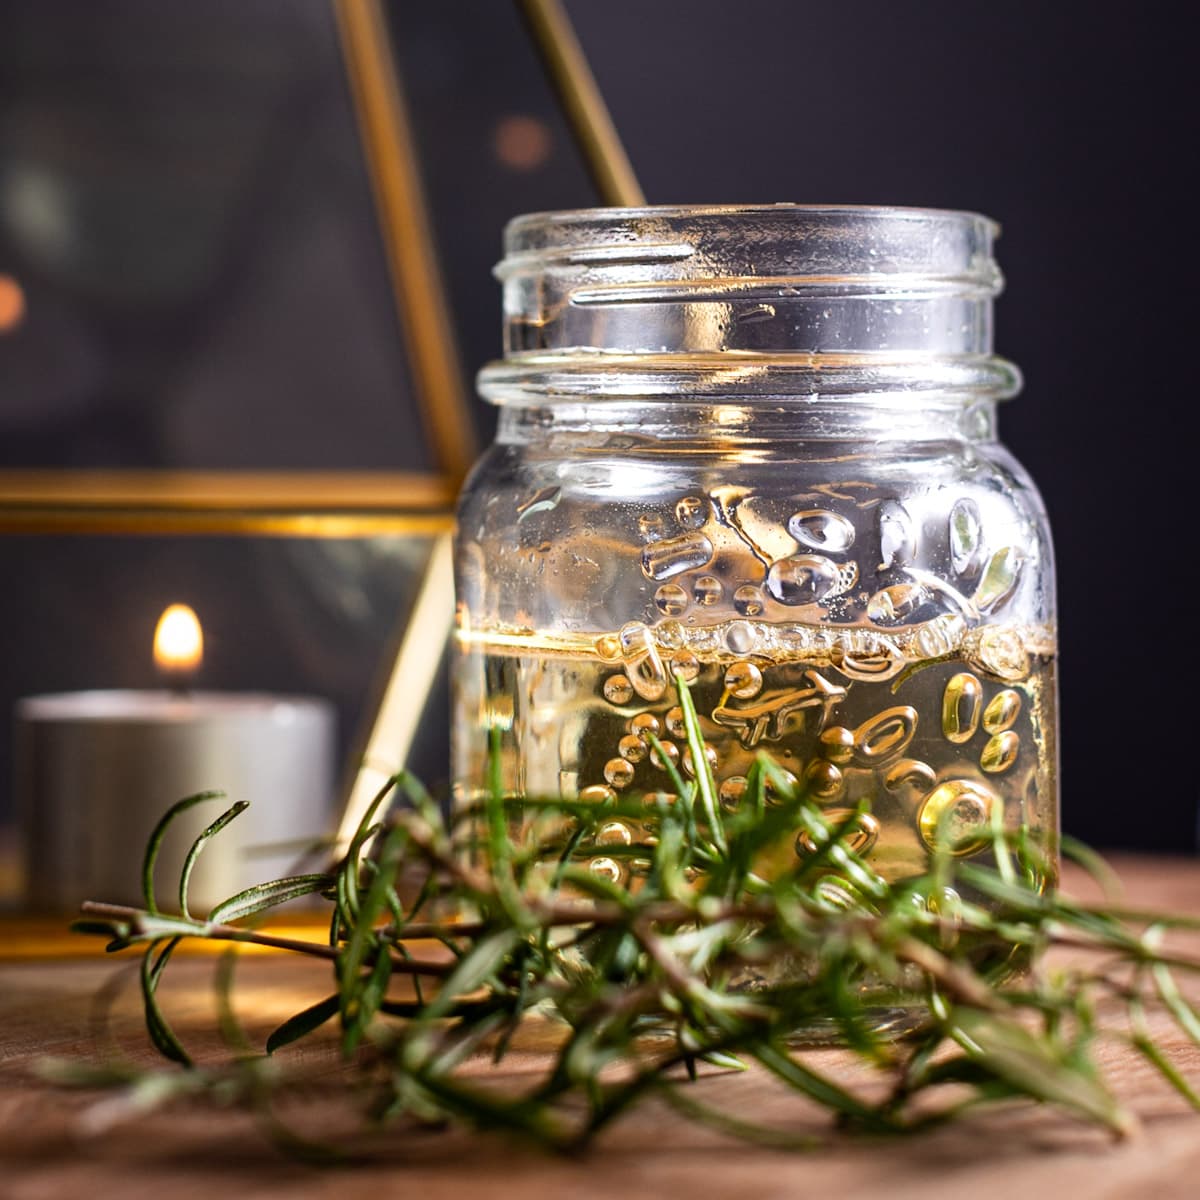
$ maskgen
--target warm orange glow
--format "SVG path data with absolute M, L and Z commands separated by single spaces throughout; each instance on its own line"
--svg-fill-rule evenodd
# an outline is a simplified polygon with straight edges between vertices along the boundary
M 0 274 L 0 334 L 14 329 L 19 325 L 25 313 L 25 299 L 23 291 L 16 279 L 9 275 Z
M 544 164 L 553 150 L 552 134 L 546 123 L 538 118 L 521 114 L 514 114 L 501 117 L 495 127 L 493 134 L 493 150 L 498 160 L 505 166 L 513 170 L 526 171 L 534 170 Z
M 163 613 L 158 622 L 154 637 L 154 658 L 159 669 L 174 674 L 193 673 L 201 664 L 203 657 L 203 635 L 200 623 L 194 610 L 185 604 L 172 604 Z

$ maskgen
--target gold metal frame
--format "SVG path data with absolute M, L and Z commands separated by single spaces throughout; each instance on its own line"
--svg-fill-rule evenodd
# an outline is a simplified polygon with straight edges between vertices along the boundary
M 560 0 L 518 0 L 518 6 L 595 185 L 605 206 L 638 207 L 647 202 L 581 46 Z
M 452 527 L 451 511 L 459 483 L 476 456 L 477 440 L 458 366 L 458 356 L 423 199 L 414 144 L 378 0 L 332 0 L 378 215 L 417 402 L 441 473 L 374 472 L 21 470 L 0 472 L 0 533 L 156 535 L 196 534 L 350 538 L 387 534 L 438 534 Z
M 404 533 L 432 535 L 452 527 L 453 484 L 443 477 L 401 472 L 264 472 L 58 471 L 32 470 L 0 472 L 0 531 L 28 534 L 262 535 L 319 538 L 345 538 Z
M 441 467 L 459 484 L 479 453 L 461 376 L 456 341 L 435 252 L 433 234 L 422 188 L 413 134 L 379 0 L 334 0 L 346 63 L 357 111 L 396 297 L 415 382 L 415 390 Z

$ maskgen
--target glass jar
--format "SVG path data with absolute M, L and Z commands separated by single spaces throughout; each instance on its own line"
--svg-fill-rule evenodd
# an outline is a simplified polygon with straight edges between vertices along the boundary
M 467 483 L 459 511 L 457 661 L 452 766 L 459 796 L 472 798 L 484 784 L 490 729 L 498 728 L 502 785 L 515 794 L 593 798 L 658 791 L 670 785 L 646 738 L 655 731 L 683 770 L 694 769 L 682 734 L 676 672 L 690 683 L 723 805 L 735 807 L 754 756 L 765 749 L 834 819 L 869 799 L 861 849 L 889 880 L 920 873 L 937 838 L 952 835 L 956 854 L 981 853 L 990 821 L 1026 825 L 1053 858 L 1057 840 L 1053 567 L 1044 507 L 1029 477 L 996 438 L 996 404 L 1019 390 L 1018 370 L 992 354 L 992 306 L 1002 282 L 991 253 L 997 226 L 978 214 L 932 210 L 778 205 L 590 210 L 522 216 L 508 226 L 504 262 L 505 358 L 480 373 L 481 393 L 500 408 L 498 437 Z M 608 878 L 636 886 L 637 860 L 605 856 L 599 846 L 591 867 Z M 784 870 L 804 846 L 789 839 L 774 866 Z

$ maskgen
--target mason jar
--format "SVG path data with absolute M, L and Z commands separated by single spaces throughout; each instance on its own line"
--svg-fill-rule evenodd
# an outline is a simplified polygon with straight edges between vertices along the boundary
M 777 206 L 591 209 L 523 216 L 509 224 L 499 276 L 504 287 L 504 358 L 481 371 L 481 393 L 499 408 L 498 436 L 467 482 L 459 513 L 453 775 L 458 796 L 468 801 L 484 788 L 491 734 L 503 789 L 519 796 L 600 799 L 669 789 L 666 767 L 647 747 L 652 732 L 685 774 L 695 771 L 683 732 L 677 675 L 689 683 L 723 807 L 736 809 L 752 762 L 764 750 L 834 821 L 869 801 L 857 848 L 890 881 L 921 873 L 940 837 L 959 855 L 987 854 L 993 822 L 1026 827 L 1053 860 L 1057 842 L 1055 644 L 1052 548 L 1043 505 L 1029 476 L 997 438 L 997 405 L 1020 389 L 1017 368 L 992 354 L 993 302 L 1003 282 L 991 252 L 998 227 L 976 213 L 898 208 Z M 637 861 L 598 849 L 590 865 L 610 880 L 636 886 Z M 774 868 L 786 869 L 805 848 L 789 838 Z

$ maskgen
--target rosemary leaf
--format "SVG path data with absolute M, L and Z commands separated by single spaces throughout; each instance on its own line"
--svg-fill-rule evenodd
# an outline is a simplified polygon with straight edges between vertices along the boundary
M 1120 1136 L 1127 1136 L 1135 1131 L 1137 1123 L 1093 1073 L 1055 1051 L 1055 1047 L 1012 1020 L 971 1008 L 957 1008 L 950 1016 L 951 1035 L 970 1057 L 993 1074 L 1033 1098 L 1061 1105 L 1107 1126 Z
M 172 805 L 155 826 L 150 836 L 143 859 L 142 872 L 142 891 L 146 910 L 152 914 L 157 913 L 155 890 L 155 869 L 159 852 L 168 829 L 179 815 L 197 804 L 211 800 L 225 798 L 225 792 L 209 790 L 197 793 L 184 798 Z
M 218 904 L 208 915 L 207 922 L 211 925 L 225 924 L 302 897 L 322 892 L 334 882 L 330 876 L 323 874 L 306 874 L 252 886 Z
M 185 859 L 181 872 L 179 884 L 179 905 L 182 916 L 191 919 L 188 904 L 188 892 L 191 875 L 201 852 L 208 842 L 250 806 L 248 801 L 238 801 L 202 831 L 193 843 Z
M 266 1039 L 265 1050 L 268 1055 L 308 1035 L 338 1014 L 340 1007 L 340 994 L 334 994 L 290 1017 L 274 1030 Z
M 157 941 L 150 943 L 142 958 L 140 974 L 146 1025 L 152 1044 L 165 1058 L 184 1066 L 192 1066 L 192 1060 L 166 1020 L 158 1003 L 156 994 L 159 981 L 171 955 L 181 939 L 177 937 L 166 942 L 156 960 L 152 953 L 161 943 Z

